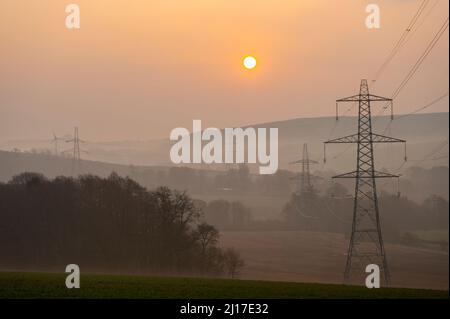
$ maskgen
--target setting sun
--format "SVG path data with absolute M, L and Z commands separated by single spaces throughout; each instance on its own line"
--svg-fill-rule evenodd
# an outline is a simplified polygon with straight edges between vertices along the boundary
M 243 61 L 243 64 L 246 69 L 252 69 L 256 67 L 257 62 L 255 57 L 251 56 L 246 56 Z

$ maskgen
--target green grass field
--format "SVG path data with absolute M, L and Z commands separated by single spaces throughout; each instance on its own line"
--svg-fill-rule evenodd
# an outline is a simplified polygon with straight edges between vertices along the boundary
M 393 288 L 369 289 L 362 287 L 338 285 L 297 283 L 257 281 L 216 279 L 121 276 L 105 275 L 81 275 L 81 289 L 66 289 L 65 284 L 65 274 L 34 273 L 22 273 L 0 272 L 0 298 L 89 298 L 171 298 L 188 299 L 239 298 L 246 299 L 285 298 L 289 299 L 308 298 L 448 298 L 448 291 L 425 290 Z

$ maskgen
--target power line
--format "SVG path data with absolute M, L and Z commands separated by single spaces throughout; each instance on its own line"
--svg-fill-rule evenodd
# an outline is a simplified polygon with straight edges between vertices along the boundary
M 425 105 L 415 109 L 415 110 L 409 113 L 398 116 L 388 123 L 382 134 L 385 134 L 386 132 L 391 126 L 393 122 L 393 121 L 410 116 L 426 109 L 434 105 L 449 95 L 449 92 L 446 92 L 446 93 L 442 95 Z
M 395 99 L 415 74 L 421 65 L 436 45 L 448 27 L 449 18 L 448 20 L 448 16 L 444 23 L 430 42 L 425 50 L 413 66 L 409 72 L 392 95 L 392 99 Z M 385 67 L 401 48 L 404 44 L 407 36 L 417 22 L 430 0 L 424 0 L 408 26 L 397 43 L 396 44 L 387 59 L 378 72 L 385 68 Z M 421 111 L 435 104 L 448 95 L 448 91 L 447 93 L 426 105 L 414 111 L 410 114 L 404 115 L 399 117 L 404 117 Z M 372 121 L 375 122 L 378 117 L 384 113 L 388 106 L 387 103 L 375 116 L 376 118 Z M 337 123 L 335 123 L 330 132 L 329 137 L 334 132 L 337 127 Z M 348 151 L 349 147 L 334 157 L 336 158 Z M 383 134 L 388 130 L 392 123 L 392 119 L 388 124 L 383 133 Z M 426 18 L 437 3 L 436 2 L 424 18 Z M 345 111 L 348 113 L 353 107 L 354 105 Z
M 449 141 L 443 141 L 443 142 L 439 144 L 437 148 L 433 149 L 433 151 L 426 155 L 421 159 L 414 160 L 410 160 L 407 162 L 416 162 L 416 165 L 419 165 L 426 161 L 431 160 L 438 160 L 450 157 L 447 155 L 442 156 L 438 157 L 431 157 L 439 153 L 443 148 L 449 144 Z M 405 160 L 399 167 L 393 170 L 392 169 L 392 174 L 398 174 L 403 168 L 407 163 Z M 386 181 L 381 187 L 385 187 L 389 182 L 390 181 Z
M 449 158 L 449 155 L 446 155 L 438 157 L 427 159 L 431 161 L 432 161 L 444 159 Z
M 399 86 L 393 93 L 391 99 L 395 99 L 407 84 L 417 71 L 421 65 L 439 41 L 444 33 L 447 29 L 449 25 L 449 18 L 447 18 L 442 25 L 425 50 L 416 62 Z
M 408 160 L 411 162 L 416 162 L 416 165 L 419 165 L 424 162 L 431 159 L 435 160 L 442 159 L 440 158 L 432 158 L 433 156 L 437 154 L 449 144 L 449 141 L 443 141 L 443 142 L 439 144 L 437 148 L 433 149 L 433 151 L 424 156 L 422 159 L 412 160 Z M 403 162 L 401 166 L 395 169 L 394 169 L 392 173 L 395 174 L 399 173 L 403 168 L 407 162 Z M 448 157 L 448 155 L 446 156 L 442 156 L 442 158 Z
M 398 116 L 397 119 L 403 118 L 417 113 L 426 109 L 434 105 L 449 95 L 449 92 L 446 92 L 446 93 L 437 98 L 424 106 L 420 107 L 409 113 Z
M 404 44 L 408 43 L 409 41 L 417 31 L 418 30 L 420 29 L 428 17 L 434 9 L 436 6 L 440 1 L 441 0 L 435 0 L 434 4 L 433 4 L 427 12 L 419 25 L 417 25 L 417 27 L 413 29 L 410 35 L 407 40 L 406 40 Z
M 374 82 L 376 81 L 387 66 L 404 45 L 408 36 L 429 2 L 429 0 L 423 0 L 417 11 L 397 42 L 383 63 L 380 67 L 375 74 L 373 81 Z
M 409 72 L 392 95 L 392 99 L 395 99 L 415 74 L 421 65 L 439 41 L 449 25 L 449 18 L 447 17 L 443 24 L 430 42 L 425 50 L 413 66 Z M 448 95 L 448 91 L 447 93 L 439 97 L 433 101 L 426 105 L 415 110 L 409 114 L 404 115 L 399 117 L 405 117 L 414 114 L 423 110 L 433 105 L 441 100 Z M 385 105 L 376 116 L 377 118 L 386 110 L 387 106 Z M 383 132 L 384 135 L 387 130 L 391 127 L 393 119 L 388 124 Z
M 385 61 L 381 66 L 377 72 L 374 78 L 373 82 L 377 81 L 376 80 L 384 69 L 395 56 L 397 53 L 406 42 L 409 33 L 413 28 L 422 14 L 424 10 L 427 6 L 430 0 L 423 0 L 417 11 L 414 15 L 412 19 L 398 41 L 397 42 Z M 338 125 L 337 120 L 331 129 L 328 138 L 329 140 L 336 129 Z M 347 109 L 343 116 L 349 113 L 354 107 L 358 103 L 354 103 Z M 342 153 L 338 154 L 335 158 L 339 157 L 344 153 L 348 151 L 349 147 L 342 152 Z M 378 116 L 385 111 L 386 107 L 383 107 L 379 114 L 375 115 Z M 431 12 L 431 10 L 426 14 L 428 15 Z M 431 9 L 435 7 L 436 2 Z M 337 110 L 336 108 L 336 118 L 337 116 Z M 322 166 L 323 168 L 325 161 Z
M 449 144 L 449 140 L 445 141 L 422 159 L 416 164 L 420 164 L 432 157 L 436 154 L 438 153 L 445 147 Z
M 430 102 L 425 105 L 415 109 L 415 110 L 406 114 L 401 115 L 388 122 L 388 123 L 382 133 L 382 135 L 386 134 L 386 133 L 391 127 L 394 121 L 400 119 L 410 116 L 426 109 L 434 105 L 443 99 L 448 96 L 449 92 L 446 92 L 446 93 L 442 95 Z M 405 163 L 403 163 L 401 167 L 403 167 Z
M 392 95 L 391 99 L 395 99 L 400 93 L 415 74 L 427 57 L 431 52 L 435 46 L 439 41 L 449 25 L 449 18 L 447 17 L 443 24 L 430 42 L 425 50 L 418 59 L 406 76 Z M 376 115 L 376 118 L 383 114 L 386 109 L 388 105 L 386 104 Z

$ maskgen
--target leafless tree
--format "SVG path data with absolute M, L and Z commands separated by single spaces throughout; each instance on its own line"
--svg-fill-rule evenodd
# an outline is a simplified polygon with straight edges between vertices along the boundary
M 224 260 L 225 268 L 229 276 L 233 279 L 237 277 L 240 273 L 245 264 L 238 251 L 233 248 L 229 248 L 225 250 L 224 255 Z

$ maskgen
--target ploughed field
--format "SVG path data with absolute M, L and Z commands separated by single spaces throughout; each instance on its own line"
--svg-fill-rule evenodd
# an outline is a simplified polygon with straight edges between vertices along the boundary
M 343 276 L 349 239 L 340 234 L 317 232 L 295 231 L 263 231 L 259 232 L 241 231 L 221 231 L 221 241 L 224 247 L 234 247 L 239 250 L 246 264 L 240 275 L 240 279 L 281 281 L 298 282 L 329 283 L 342 284 Z M 418 248 L 397 244 L 384 243 L 392 278 L 392 286 L 401 287 L 448 290 L 449 277 L 449 256 L 447 251 Z

